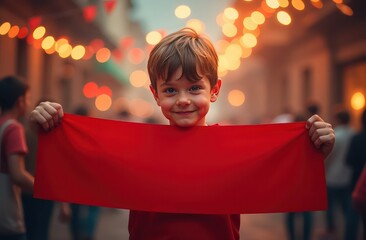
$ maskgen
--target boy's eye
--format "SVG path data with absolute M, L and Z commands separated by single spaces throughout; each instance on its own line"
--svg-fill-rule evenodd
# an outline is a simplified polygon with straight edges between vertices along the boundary
M 201 89 L 202 89 L 202 87 L 197 85 L 193 86 L 190 88 L 190 91 L 197 91 Z
M 167 88 L 163 91 L 166 93 L 170 94 L 175 93 L 175 89 L 173 88 Z

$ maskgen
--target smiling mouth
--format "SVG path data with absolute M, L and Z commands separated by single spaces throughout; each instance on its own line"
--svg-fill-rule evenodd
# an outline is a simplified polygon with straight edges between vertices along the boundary
M 194 110 L 190 111 L 182 111 L 174 112 L 175 114 L 182 115 L 187 115 L 192 113 L 196 111 Z

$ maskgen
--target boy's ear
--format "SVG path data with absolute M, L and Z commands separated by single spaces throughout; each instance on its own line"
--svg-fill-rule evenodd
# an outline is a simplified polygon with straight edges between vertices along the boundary
M 218 80 L 215 86 L 212 88 L 211 93 L 210 102 L 215 102 L 217 99 L 220 91 L 221 85 L 221 79 L 218 79 Z
M 160 106 L 158 94 L 156 90 L 154 89 L 152 85 L 148 86 L 150 87 L 150 91 L 151 91 L 158 106 Z

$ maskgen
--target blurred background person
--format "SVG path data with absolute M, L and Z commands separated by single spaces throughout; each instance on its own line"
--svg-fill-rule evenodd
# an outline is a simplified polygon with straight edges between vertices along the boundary
M 360 176 L 364 166 L 366 162 L 366 110 L 364 110 L 361 116 L 362 130 L 353 137 L 351 141 L 347 155 L 346 163 L 352 168 L 351 189 L 353 191 Z M 348 240 L 357 239 L 357 236 L 360 216 L 361 216 L 363 229 L 363 239 L 366 239 L 366 213 L 357 213 L 354 208 L 350 208 L 347 216 L 346 231 L 349 231 L 350 236 Z
M 27 230 L 26 232 L 27 240 L 48 240 L 51 221 L 55 202 L 50 200 L 37 199 L 33 197 L 32 193 L 26 192 L 22 192 L 22 200 L 24 213 L 24 217 L 25 225 Z M 25 128 L 26 140 L 28 148 L 28 152 L 25 158 L 25 166 L 27 171 L 34 177 L 36 168 L 37 150 L 38 143 L 37 132 L 34 128 L 28 124 Z M 61 203 L 60 206 L 59 218 L 63 221 L 67 221 L 70 217 L 70 210 L 68 204 L 64 203 Z M 45 98 L 38 102 L 47 101 Z
M 32 194 L 34 178 L 25 168 L 25 156 L 28 151 L 25 138 L 23 126 L 17 120 L 24 115 L 29 105 L 29 87 L 19 79 L 13 76 L 8 76 L 0 80 L 0 106 L 1 108 L 0 123 L 1 132 L 0 137 L 1 146 L 0 175 L 0 240 L 26 240 L 25 230 L 26 232 L 23 216 L 23 212 L 21 200 L 21 191 L 23 190 Z
M 326 173 L 326 178 L 328 198 L 328 209 L 326 212 L 326 232 L 323 239 L 335 239 L 337 235 L 335 232 L 341 228 L 336 226 L 337 221 L 336 216 L 337 216 L 336 211 L 338 206 L 343 214 L 342 224 L 346 225 L 346 217 L 350 207 L 351 207 L 351 191 L 350 186 L 352 173 L 350 168 L 346 163 L 346 156 L 351 139 L 355 133 L 352 127 L 350 127 L 350 115 L 348 111 L 343 110 L 335 114 L 335 128 L 336 142 L 332 152 L 325 161 Z M 349 240 L 354 239 L 354 234 L 350 233 L 351 229 L 347 229 L 344 227 L 340 229 L 345 229 L 344 239 Z

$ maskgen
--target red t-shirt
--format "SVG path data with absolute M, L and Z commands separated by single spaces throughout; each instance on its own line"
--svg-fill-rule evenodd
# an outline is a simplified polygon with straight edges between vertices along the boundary
M 1 157 L 0 172 L 4 173 L 8 173 L 8 169 L 7 156 L 10 154 L 26 154 L 28 150 L 27 149 L 26 141 L 24 136 L 24 129 L 22 125 L 18 122 L 16 121 L 14 122 L 8 126 L 3 134 L 1 142 Z M 2 126 L 4 122 L 8 120 L 10 118 L 8 117 L 0 117 L 0 126 Z
M 240 214 L 226 215 L 192 214 L 159 213 L 137 211 L 130 210 L 129 225 L 130 240 L 239 240 Z

